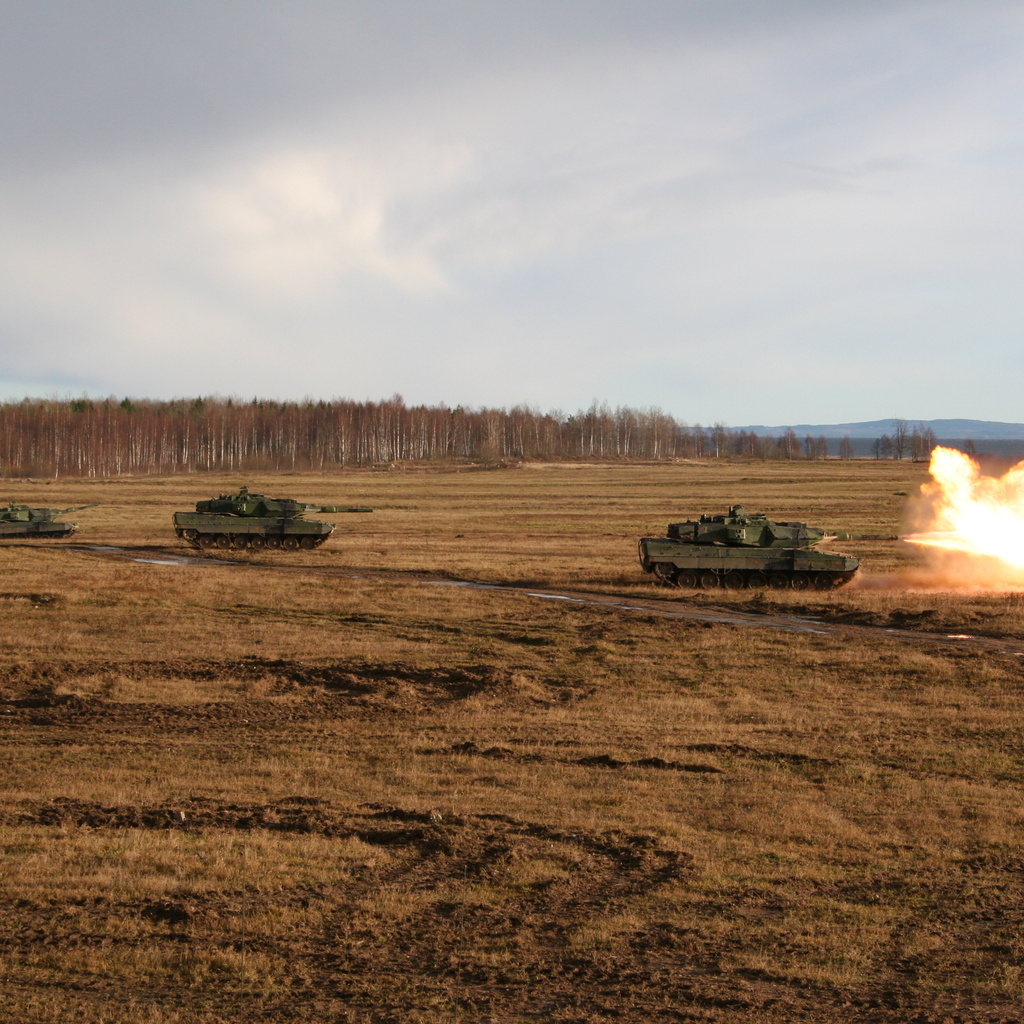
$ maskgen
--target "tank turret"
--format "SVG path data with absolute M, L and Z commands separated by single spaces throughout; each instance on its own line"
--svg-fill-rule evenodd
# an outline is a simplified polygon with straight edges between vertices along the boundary
M 272 498 L 251 492 L 244 486 L 236 492 L 197 502 L 195 513 L 175 512 L 173 519 L 176 533 L 195 547 L 205 548 L 296 549 L 300 547 L 310 549 L 322 544 L 336 527 L 333 523 L 305 519 L 306 513 L 372 512 L 373 508 L 362 506 L 317 505 L 286 498 Z
M 243 487 L 234 494 L 222 494 L 217 498 L 196 502 L 196 512 L 244 517 L 279 517 L 292 519 L 299 518 L 308 513 L 370 512 L 373 508 L 357 506 L 318 505 L 300 502 L 290 499 L 276 499 L 249 492 L 248 487 Z
M 779 522 L 768 519 L 763 513 L 747 514 L 743 505 L 733 505 L 725 515 L 702 515 L 698 520 L 670 524 L 667 533 L 668 537 L 686 543 L 765 548 L 810 548 L 830 536 L 824 531 L 799 522 Z
M 832 533 L 798 522 L 773 521 L 762 513 L 749 514 L 742 505 L 732 505 L 726 514 L 701 515 L 699 519 L 669 524 L 666 538 L 640 538 L 639 549 L 641 566 L 664 581 L 685 587 L 713 588 L 720 585 L 731 588 L 770 586 L 777 589 L 805 589 L 811 586 L 825 591 L 851 580 L 859 565 L 857 558 L 814 550 L 819 543 L 836 538 L 853 539 L 858 535 Z
M 32 507 L 11 501 L 6 507 L 0 507 L 0 538 L 24 537 L 33 538 L 59 538 L 69 536 L 77 530 L 77 524 L 59 521 L 61 517 L 67 514 L 95 507 L 95 504 L 57 509 Z

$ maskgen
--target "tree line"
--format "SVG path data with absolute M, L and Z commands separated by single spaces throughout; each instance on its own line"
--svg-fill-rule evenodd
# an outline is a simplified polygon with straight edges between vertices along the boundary
M 903 459 L 908 455 L 915 461 L 921 461 L 928 458 L 932 450 L 936 445 L 936 436 L 932 429 L 923 424 L 918 424 L 912 427 L 905 420 L 897 418 L 893 420 L 893 434 L 884 434 L 873 443 L 872 452 L 876 459 Z M 968 454 L 974 455 L 974 447 L 972 442 Z
M 0 473 L 7 476 L 102 477 L 143 473 L 171 474 L 202 471 L 319 470 L 421 461 L 471 461 L 488 464 L 517 459 L 602 459 L 663 460 L 718 458 L 732 455 L 768 459 L 823 459 L 830 454 L 826 437 L 800 437 L 790 429 L 773 438 L 746 431 L 731 431 L 723 424 L 687 424 L 656 408 L 636 409 L 595 402 L 588 408 L 568 415 L 558 410 L 544 412 L 522 405 L 509 409 L 408 405 L 397 395 L 387 400 L 358 402 L 347 400 L 292 402 L 206 398 L 159 401 L 122 399 L 28 400 L 0 403 Z M 839 458 L 854 456 L 849 438 L 839 441 Z

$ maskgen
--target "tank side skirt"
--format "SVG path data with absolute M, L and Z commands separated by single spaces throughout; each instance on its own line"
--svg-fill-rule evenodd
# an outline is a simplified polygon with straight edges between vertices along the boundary
M 334 532 L 336 524 L 317 520 L 307 520 L 285 517 L 239 517 L 211 514 L 181 512 L 173 514 L 173 525 L 177 536 L 196 548 L 272 550 L 291 549 L 293 540 L 295 548 L 303 547 L 308 550 L 320 546 Z
M 12 522 L 0 523 L 0 539 L 8 538 L 13 539 L 29 537 L 38 537 L 52 539 L 58 539 L 72 535 L 77 529 L 77 524 L 60 521 L 49 521 L 45 522 Z

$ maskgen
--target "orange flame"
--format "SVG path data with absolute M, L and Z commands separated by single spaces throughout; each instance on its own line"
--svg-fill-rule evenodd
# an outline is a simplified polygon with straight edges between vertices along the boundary
M 955 576 L 962 583 L 1000 588 L 1024 583 L 1024 462 L 1019 463 L 999 478 L 983 476 L 977 462 L 956 449 L 938 447 L 933 450 L 929 468 L 933 481 L 922 485 L 920 513 L 924 530 L 902 538 L 937 553 L 943 553 L 942 566 L 945 576 Z

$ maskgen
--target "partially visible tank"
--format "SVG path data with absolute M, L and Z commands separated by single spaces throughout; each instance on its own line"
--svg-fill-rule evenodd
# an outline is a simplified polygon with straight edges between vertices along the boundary
M 60 521 L 61 516 L 97 506 L 93 504 L 62 509 L 34 508 L 27 505 L 12 502 L 6 507 L 0 508 L 0 539 L 20 538 L 41 539 L 58 539 L 70 536 L 77 530 L 77 523 Z
M 276 499 L 249 492 L 248 487 L 242 487 L 238 492 L 196 502 L 196 512 L 178 512 L 173 515 L 175 533 L 196 548 L 293 550 L 315 548 L 324 542 L 335 529 L 335 524 L 323 521 L 304 519 L 305 513 L 373 512 L 372 508 L 359 506 L 313 505 L 289 499 Z
M 670 524 L 665 538 L 640 538 L 639 557 L 642 568 L 665 582 L 681 587 L 710 589 L 721 586 L 731 589 L 768 586 L 777 589 L 815 589 L 826 591 L 849 583 L 860 564 L 856 557 L 817 550 L 814 545 L 829 539 L 869 539 L 863 535 L 829 533 L 800 522 L 776 522 L 761 514 L 747 514 L 743 506 L 734 504 L 725 515 L 703 515 L 697 520 Z

